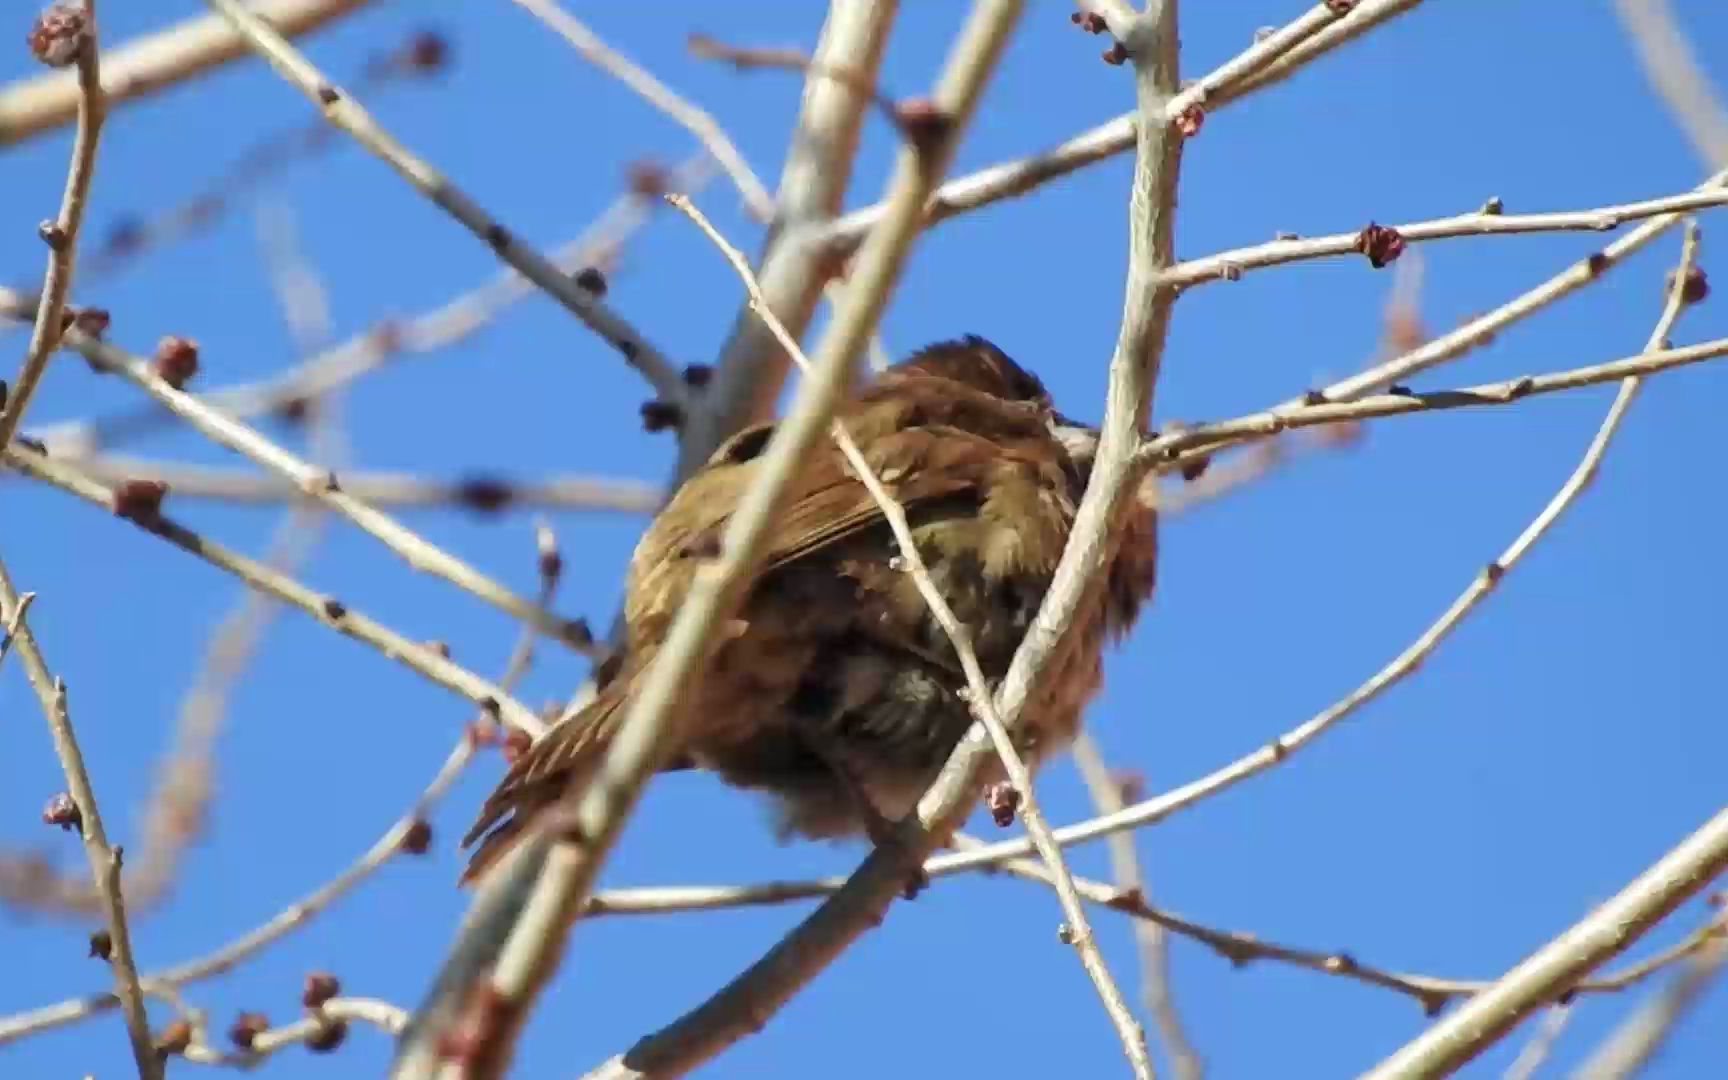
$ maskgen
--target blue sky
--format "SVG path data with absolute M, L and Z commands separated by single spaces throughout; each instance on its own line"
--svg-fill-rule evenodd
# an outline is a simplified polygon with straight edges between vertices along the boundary
M 1401 970 L 1492 977 L 1606 897 L 1719 808 L 1728 735 L 1720 661 L 1728 520 L 1713 479 L 1728 381 L 1709 364 L 1652 381 L 1590 492 L 1423 669 L 1302 756 L 1136 837 L 1156 899 L 1188 917 Z M 1354 450 L 1305 456 L 1264 484 L 1167 522 L 1156 606 L 1116 656 L 1089 723 L 1112 761 L 1169 788 L 1254 749 L 1351 689 L 1421 631 L 1542 506 L 1590 439 L 1613 391 L 1605 387 L 1488 410 L 1384 420 Z M 1265 239 L 1454 214 L 1499 195 L 1509 212 L 1586 207 L 1686 190 L 1705 172 L 1644 81 L 1608 3 L 1434 3 L 1209 121 L 1184 158 L 1177 248 L 1189 257 Z M 218 801 L 170 902 L 136 921 L 135 946 L 148 969 L 206 952 L 336 873 L 410 803 L 467 717 L 464 704 L 290 612 L 235 695 L 218 753 Z M 1048 890 L 1006 878 L 960 877 L 900 906 L 759 1034 L 707 1066 L 704 1076 L 1123 1075 L 1120 1052 L 1078 965 L 1054 935 L 1060 912 Z M 381 4 L 313 39 L 310 55 L 341 81 L 424 24 L 452 39 L 454 68 L 435 83 L 396 88 L 367 100 L 381 120 L 526 237 L 547 248 L 574 235 L 618 194 L 626 160 L 685 156 L 692 140 L 507 3 Z M 0 482 L 0 546 L 71 700 L 112 835 L 127 842 L 206 636 L 237 596 L 232 580 L 58 491 Z M 659 481 L 673 444 L 639 429 L 643 384 L 555 304 L 534 299 L 471 340 L 355 384 L 345 402 L 354 463 L 441 476 L 589 471 Z M 1096 416 L 1121 305 L 1127 157 L 938 228 L 920 243 L 882 326 L 891 350 L 977 331 L 1040 371 L 1068 414 Z M 1390 276 L 1354 258 L 1255 273 L 1181 299 L 1166 356 L 1159 419 L 1206 419 L 1248 410 L 1359 368 L 1375 351 Z M 801 912 L 788 907 L 585 924 L 525 1040 L 521 1075 L 578 1073 L 698 1001 L 770 945 Z M 493 758 L 474 767 L 437 814 L 433 854 L 394 863 L 332 911 L 230 975 L 189 988 L 220 1029 L 243 1007 L 290 1019 L 304 971 L 330 967 L 353 993 L 416 1002 L 462 908 L 454 840 L 499 769 Z M 263 198 L 291 210 L 341 335 L 429 307 L 493 274 L 491 255 L 353 145 L 272 180 Z M 1191 1035 L 1218 1077 L 1354 1075 L 1422 1029 L 1420 1009 L 1388 992 L 1272 963 L 1235 969 L 1199 945 L 1173 942 L 1173 989 Z M 263 376 L 296 356 L 265 275 L 250 201 L 214 227 L 78 294 L 113 311 L 112 340 L 143 353 L 165 332 L 199 339 L 206 387 Z M 259 63 L 245 63 L 114 113 L 102 141 L 91 228 L 187 197 L 264 135 L 306 122 L 310 107 Z M 684 1 L 642 9 L 572 2 L 595 30 L 714 112 L 763 176 L 777 176 L 799 84 L 782 74 L 742 75 L 683 55 L 687 30 L 752 44 L 812 44 L 821 5 L 762 2 L 721 7 Z M 759 805 L 697 775 L 656 781 L 605 875 L 606 884 L 730 882 L 844 871 L 856 847 L 774 843 Z M 959 153 L 956 171 L 1031 152 L 1129 108 L 1131 86 L 1051 0 L 1030 9 Z M 1637 352 L 1654 319 L 1677 231 L 1583 292 L 1416 385 L 1433 388 L 1589 363 Z M 418 637 L 442 637 L 475 670 L 496 672 L 513 641 L 509 621 L 336 522 L 301 578 Z M 686 221 L 663 214 L 628 246 L 610 300 L 676 360 L 711 361 L 741 300 L 732 272 Z M 1602 243 L 1589 234 L 1451 240 L 1424 246 L 1423 321 L 1440 332 L 1542 280 Z M 19 664 L 0 668 L 0 841 L 82 867 L 76 845 L 36 824 L 41 805 L 63 783 Z M 105 987 L 77 920 L 0 915 L 0 1014 Z M 58 200 L 69 133 L 6 150 L 0 267 L 9 283 L 40 274 L 34 225 Z M 574 511 L 553 516 L 569 567 L 560 608 L 605 623 L 641 519 Z M 534 586 L 530 518 L 410 510 L 406 522 L 525 592 Z M 7 1076 L 121 1075 L 131 1066 L 117 1016 L 0 1048 Z M 927 89 L 964 10 L 959 3 L 903 3 L 882 79 L 898 95 Z M 1300 3 L 1188 4 L 1182 41 L 1185 75 L 1203 74 Z M 135 404 L 135 392 L 72 361 L 55 365 L 30 415 L 36 425 Z M 1715 990 L 1647 1076 L 1704 1076 L 1717 1060 L 1728 991 Z M 376 1076 L 389 1051 L 382 1035 L 357 1029 L 338 1055 L 312 1064 L 296 1049 L 265 1065 L 265 1075 Z M 1564 1075 L 1637 1000 L 1638 993 L 1581 1000 L 1543 1075 Z M 224 543 L 262 552 L 280 511 L 182 502 L 175 512 Z M 1674 0 L 1716 86 L 1728 88 L 1728 9 Z M 115 41 L 201 10 L 192 0 L 102 7 Z M 874 200 L 892 157 L 893 133 L 869 123 L 849 206 Z M 522 693 L 532 703 L 565 695 L 584 665 L 546 646 Z M 166 429 L 128 451 L 219 464 L 228 456 L 190 433 Z M 1063 760 L 1038 785 L 1053 819 L 1084 817 L 1085 794 Z M 1127 923 L 1096 915 L 1107 958 L 1136 1001 L 1138 976 Z M 717 183 L 698 202 L 747 249 L 760 235 Z M 1720 299 L 1687 312 L 1677 343 L 1728 334 Z M 1633 953 L 1673 941 L 1709 914 L 1694 901 Z M 1462 1074 L 1497 1077 L 1527 1036 L 1519 1033 Z M 0 50 L 0 80 L 31 73 L 26 53 Z M 1074 850 L 1077 869 L 1105 874 L 1102 847 Z

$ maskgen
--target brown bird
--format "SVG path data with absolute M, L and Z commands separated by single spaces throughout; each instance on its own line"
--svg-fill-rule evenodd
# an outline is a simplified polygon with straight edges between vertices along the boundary
M 683 720 L 672 768 L 706 768 L 731 785 L 768 792 L 778 803 L 779 834 L 830 838 L 863 831 L 880 840 L 884 825 L 910 811 L 971 723 L 963 675 L 951 644 L 897 558 L 897 545 L 877 503 L 827 441 L 794 479 L 757 575 Z M 990 342 L 973 336 L 930 346 L 886 372 L 837 414 L 882 483 L 904 508 L 921 556 L 954 613 L 968 627 L 981 668 L 993 683 L 1001 678 L 1043 598 L 1072 525 L 1096 447 L 1096 432 L 1057 415 L 1042 383 Z M 470 881 L 496 861 L 521 834 L 578 791 L 609 745 L 701 562 L 715 554 L 730 515 L 752 482 L 774 427 L 763 423 L 725 442 L 657 515 L 635 549 L 626 578 L 624 647 L 589 704 L 553 728 L 515 760 L 463 843 L 483 838 L 463 878 Z M 1150 508 L 1129 504 L 1106 576 L 1078 613 L 1071 647 L 1048 670 L 1026 706 L 1018 738 L 1031 763 L 1065 746 L 1101 680 L 1100 656 L 1105 640 L 1129 628 L 1154 585 L 1155 519 Z

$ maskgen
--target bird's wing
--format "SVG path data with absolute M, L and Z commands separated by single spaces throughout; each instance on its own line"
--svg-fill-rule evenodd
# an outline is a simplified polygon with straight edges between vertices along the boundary
M 862 449 L 866 461 L 889 495 L 908 513 L 929 502 L 971 494 L 982 500 L 982 487 L 997 449 L 988 439 L 950 427 L 921 427 L 896 431 L 867 442 Z M 824 451 L 832 460 L 826 467 L 807 470 L 770 536 L 763 565 L 770 571 L 821 550 L 838 541 L 886 522 L 882 507 L 833 446 Z
M 629 680 L 619 677 L 579 712 L 558 724 L 531 745 L 512 763 L 504 777 L 484 802 L 475 822 L 461 840 L 462 847 L 481 841 L 460 879 L 464 883 L 474 880 L 512 845 L 538 812 L 556 804 L 575 778 L 595 767 L 614 736 L 624 710 L 621 689 Z

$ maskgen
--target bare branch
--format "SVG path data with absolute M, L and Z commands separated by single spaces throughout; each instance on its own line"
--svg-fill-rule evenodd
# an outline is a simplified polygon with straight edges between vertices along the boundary
M 1201 1080 L 1205 1071 L 1200 1057 L 1185 1032 L 1170 989 L 1168 946 L 1163 926 L 1153 919 L 1137 919 L 1132 927 L 1140 951 L 1143 997 L 1169 1055 L 1173 1071 L 1179 1080 Z M 1085 731 L 1078 732 L 1070 748 L 1077 769 L 1100 815 L 1119 811 L 1125 803 L 1124 785 L 1109 769 L 1095 739 Z M 1143 904 L 1150 904 L 1132 833 L 1117 833 L 1107 839 L 1112 875 L 1121 896 L 1137 896 Z
M 1654 350 L 1609 362 L 1540 375 L 1528 375 L 1489 384 L 1426 393 L 1392 392 L 1345 402 L 1278 407 L 1231 420 L 1185 428 L 1173 434 L 1149 439 L 1136 455 L 1143 462 L 1166 471 L 1225 447 L 1299 428 L 1446 409 L 1506 405 L 1534 396 L 1571 390 L 1696 364 L 1728 355 L 1728 337 L 1684 347 Z
M 1662 0 L 1615 0 L 1614 6 L 1632 42 L 1646 76 L 1708 168 L 1728 166 L 1728 112 L 1712 93 L 1709 83 L 1684 35 L 1677 28 L 1669 4 Z
M 222 15 L 252 50 L 259 53 L 287 80 L 319 107 L 327 120 L 348 133 L 488 246 L 502 260 L 513 267 L 619 350 L 625 361 L 642 373 L 663 399 L 683 404 L 687 389 L 676 367 L 619 316 L 562 272 L 554 263 L 523 243 L 434 167 L 418 157 L 375 122 L 358 103 L 309 62 L 283 36 L 238 0 L 206 0 L 210 7 Z
M 0 393 L 0 452 L 7 447 L 64 331 L 63 315 L 73 276 L 76 246 L 95 165 L 96 148 L 106 108 L 101 82 L 97 18 L 94 0 L 69 1 L 47 9 L 33 27 L 31 43 L 43 60 L 63 67 L 67 61 L 51 54 L 69 51 L 76 70 L 77 126 L 66 183 L 56 219 L 40 224 L 38 234 L 49 250 L 47 267 L 24 360 L 9 393 Z
M 609 74 L 695 136 L 733 182 L 751 214 L 761 221 L 769 221 L 775 213 L 774 200 L 731 139 L 709 113 L 677 93 L 611 46 L 553 0 L 513 0 L 566 40 L 582 57 Z
M 1363 0 L 1346 16 L 1317 31 L 1324 18 L 1316 9 L 1235 57 L 1165 104 L 1164 122 L 1175 123 L 1186 109 L 1201 99 L 1212 112 L 1282 78 L 1374 26 L 1414 8 L 1421 0 Z M 1131 111 L 1030 157 L 990 166 L 942 184 L 932 195 L 925 224 L 932 225 L 1028 191 L 1135 146 L 1135 115 Z M 881 203 L 852 211 L 835 220 L 821 235 L 819 243 L 839 257 L 854 248 L 884 214 Z M 1295 45 L 1290 38 L 1310 34 Z M 1222 77 L 1231 72 L 1238 82 Z
M 203 73 L 247 53 L 241 38 L 218 16 L 192 18 L 108 51 L 104 58 L 103 91 L 109 103 L 121 103 L 156 92 Z M 68 73 L 55 73 L 15 82 L 0 89 L 0 147 L 46 132 L 75 118 L 82 95 L 76 78 Z M 366 0 L 258 0 L 253 9 L 286 36 L 293 37 L 316 29 L 363 6 Z
M 1393 231 L 1401 243 L 1471 236 L 1562 231 L 1609 231 L 1628 221 L 1728 205 L 1728 189 L 1713 188 L 1589 210 L 1512 215 L 1500 213 L 1497 200 L 1490 200 L 1490 208 L 1433 220 L 1390 226 L 1372 226 L 1368 228 Z M 1363 254 L 1365 229 L 1353 232 L 1306 239 L 1281 239 L 1179 263 L 1168 272 L 1167 283 L 1182 287 L 1218 280 L 1233 280 L 1251 270 L 1340 255 Z
M 254 1028 L 237 1022 L 230 1036 L 244 1041 L 244 1047 L 237 1051 L 224 1051 L 211 1046 L 201 1024 L 194 1027 L 193 1041 L 177 1055 L 197 1064 L 243 1068 L 252 1068 L 277 1051 L 299 1044 L 321 1050 L 333 1049 L 345 1034 L 347 1020 L 364 1022 L 389 1035 L 396 1035 L 406 1026 L 408 1011 L 388 1002 L 372 998 L 336 997 L 326 1000 L 299 1020 L 277 1027 Z
M 157 512 L 144 509 L 128 511 L 126 521 L 239 578 L 246 584 L 298 608 L 339 633 L 368 644 L 392 660 L 484 708 L 497 710 L 505 721 L 534 735 L 545 729 L 540 718 L 493 683 L 449 660 L 434 648 L 393 631 L 329 595 L 320 594 L 257 561 L 226 548 Z M 100 507 L 114 511 L 117 496 L 126 492 L 124 487 L 113 491 L 83 476 L 77 470 L 26 447 L 14 445 L 4 451 L 4 464 L 32 478 L 44 481 Z
M 1719 978 L 1728 960 L 1728 927 L 1720 915 L 1714 922 L 1715 935 L 1704 946 L 1687 958 L 1687 962 L 1660 993 L 1647 1001 L 1616 1027 L 1572 1075 L 1573 1080 L 1624 1080 L 1637 1074 L 1661 1049 L 1675 1025 Z
M 1533 1011 L 1560 998 L 1585 974 L 1634 943 L 1644 932 L 1728 868 L 1728 810 L 1721 811 L 1603 905 L 1508 972 L 1492 986 L 1472 998 L 1362 1076 L 1367 1080 L 1443 1076 L 1474 1058 Z
M 1592 914 L 1364 1076 L 1366 1080 L 1391 1080 L 1395 1077 L 1423 1077 L 1448 1073 L 1479 1054 L 1540 1006 L 1561 999 L 1592 969 L 1631 945 L 1643 932 L 1728 866 L 1728 812 L 1724 811 L 1640 878 Z M 1641 376 L 1626 377 L 1607 414 L 1577 467 L 1556 497 L 1553 516 L 1594 477 L 1608 445 L 1641 387 Z M 1687 301 L 1687 279 L 1695 264 L 1699 235 L 1696 223 L 1688 223 L 1679 265 L 1672 276 L 1664 307 L 1647 341 L 1646 350 L 1654 350 L 1664 341 Z M 1518 544 L 1537 537 L 1553 517 L 1535 520 L 1508 552 L 1521 555 Z
M 264 380 L 209 390 L 198 395 L 200 400 L 241 420 L 264 413 L 294 414 L 321 396 L 408 355 L 433 353 L 465 340 L 494 322 L 507 308 L 537 291 L 514 269 L 506 268 L 489 281 L 413 317 L 383 321 Z M 643 224 L 657 204 L 632 191 L 620 195 L 588 229 L 553 253 L 561 272 L 613 263 L 625 240 Z M 156 429 L 173 418 L 154 407 L 137 412 L 46 425 L 31 432 L 56 453 L 82 456 L 127 437 Z M 670 170 L 669 185 L 673 190 L 696 191 L 708 181 L 712 167 L 703 153 Z M 22 297 L 0 287 L 0 318 L 19 313 Z
M 777 217 L 766 239 L 758 276 L 773 311 L 795 338 L 802 338 L 812 318 L 824 282 L 835 265 L 816 237 L 838 212 L 851 178 L 862 122 L 870 100 L 849 81 L 826 74 L 837 67 L 874 82 L 899 0 L 880 0 L 865 4 L 832 0 L 812 61 L 812 65 L 777 193 Z M 674 478 L 678 484 L 698 468 L 721 442 L 739 429 L 772 413 L 790 361 L 747 307 L 740 310 L 714 364 L 713 378 L 683 427 Z
M 1492 311 L 1472 319 L 1452 331 L 1371 368 L 1325 387 L 1321 392 L 1331 401 L 1348 400 L 1458 357 L 1489 340 L 1503 328 L 1588 285 L 1683 219 L 1682 214 L 1672 213 L 1652 218 L 1608 245 Z M 1728 167 L 1706 179 L 1696 190 L 1702 191 L 1728 186 Z M 1301 399 L 1293 399 L 1285 405 L 1296 404 Z
M 564 475 L 517 479 L 500 475 L 476 474 L 466 478 L 445 480 L 405 473 L 344 471 L 339 479 L 343 491 L 374 506 L 421 507 L 455 507 L 486 516 L 514 509 L 596 510 L 636 514 L 651 514 L 664 500 L 659 486 L 646 482 L 598 476 Z M 178 499 L 207 499 L 249 504 L 273 504 L 305 500 L 304 492 L 283 477 L 244 469 L 114 455 L 106 455 L 77 461 L 81 472 L 108 485 L 134 479 L 165 483 Z
M 67 783 L 93 879 L 104 900 L 109 951 L 108 955 L 139 1075 L 146 1080 L 160 1080 L 164 1072 L 152 1044 L 148 1018 L 133 953 L 121 887 L 121 850 L 110 846 L 87 770 L 70 721 L 65 682 L 52 675 L 23 614 L 24 602 L 0 562 L 0 616 L 12 631 L 26 674 L 41 703 Z
M 335 472 L 303 460 L 241 422 L 227 416 L 174 386 L 157 365 L 87 335 L 69 332 L 68 342 L 100 371 L 120 375 L 209 438 L 289 480 L 307 498 L 340 514 L 390 549 L 414 569 L 430 573 L 479 598 L 576 651 L 592 654 L 594 640 L 584 622 L 563 618 L 511 590 L 345 490 Z

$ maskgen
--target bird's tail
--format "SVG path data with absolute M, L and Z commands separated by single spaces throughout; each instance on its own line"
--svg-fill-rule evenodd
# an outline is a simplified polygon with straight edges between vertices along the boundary
M 569 800 L 600 762 L 622 719 L 624 699 L 618 692 L 604 692 L 572 716 L 556 725 L 518 757 L 483 805 L 476 821 L 461 841 L 463 848 L 480 841 L 459 881 L 463 886 L 478 879 L 532 829 L 545 824 L 560 805 L 570 805 Z

